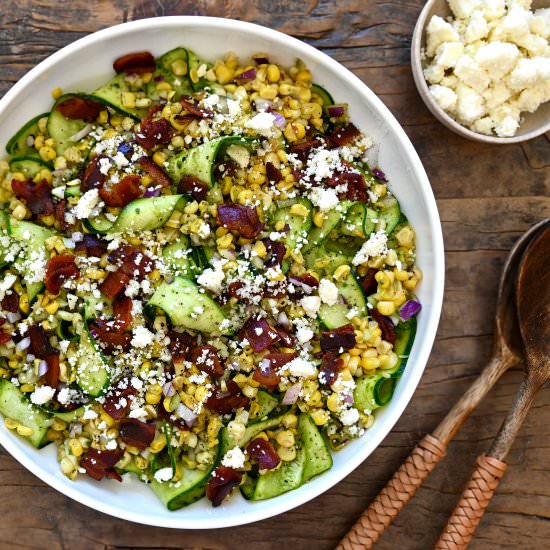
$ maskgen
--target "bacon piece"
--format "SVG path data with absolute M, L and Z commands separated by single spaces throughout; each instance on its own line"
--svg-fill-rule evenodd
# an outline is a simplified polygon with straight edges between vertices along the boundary
M 153 180 L 156 183 L 162 187 L 168 187 L 172 185 L 172 181 L 165 171 L 153 161 L 150 157 L 146 156 L 142 156 L 137 162 L 141 169 L 145 171 Z
M 189 353 L 194 343 L 194 338 L 191 334 L 184 332 L 178 332 L 174 330 L 170 330 L 168 334 L 170 341 L 169 347 L 173 361 L 180 362 L 187 359 Z
M 132 334 L 128 332 L 120 332 L 113 322 L 103 319 L 97 319 L 89 324 L 89 329 L 92 336 L 101 342 L 103 351 L 108 355 L 111 355 L 119 351 L 127 352 L 130 348 L 131 344 Z
M 79 465 L 86 470 L 87 475 L 100 482 L 105 477 L 122 481 L 122 479 L 118 473 L 114 470 L 114 467 L 120 460 L 125 452 L 121 449 L 111 450 L 106 450 L 102 451 L 91 447 L 80 459 Z
M 153 73 L 156 69 L 155 57 L 149 51 L 140 51 L 121 56 L 114 61 L 113 66 L 116 73 L 142 74 L 147 73 Z
M 114 323 L 118 329 L 118 330 L 123 331 L 128 328 L 132 321 L 132 309 L 133 305 L 131 297 L 126 296 L 118 296 L 113 303 Z
M 339 350 L 345 350 L 353 348 L 356 342 L 355 330 L 352 324 L 350 323 L 333 330 L 328 331 L 324 331 L 321 333 L 320 344 L 322 351 L 328 351 L 340 353 L 342 352 Z
M 342 126 L 336 127 L 333 131 L 328 137 L 330 143 L 337 147 L 340 147 L 348 144 L 354 139 L 360 136 L 360 132 L 358 128 L 351 123 L 349 123 Z
M 29 328 L 27 333 L 31 340 L 30 345 L 30 352 L 34 355 L 44 360 L 46 356 L 54 354 L 55 352 L 51 345 L 48 337 L 44 329 L 41 326 L 33 325 Z
M 217 378 L 223 376 L 224 370 L 221 360 L 218 354 L 218 349 L 214 346 L 208 345 L 192 347 L 190 358 L 189 360 L 196 365 L 199 370 L 206 373 L 211 376 Z
M 341 196 L 346 199 L 361 202 L 368 202 L 368 197 L 365 179 L 361 173 L 354 171 L 353 172 L 350 166 L 350 169 L 343 172 L 336 173 L 326 181 L 327 185 L 331 187 L 336 187 L 340 185 L 347 185 L 347 189 Z
M 7 290 L 3 298 L 0 303 L 2 310 L 9 312 L 14 313 L 18 312 L 19 308 L 19 296 L 16 292 L 12 290 Z
M 233 488 L 238 486 L 242 480 L 242 474 L 232 468 L 223 466 L 218 466 L 213 473 L 207 484 L 206 491 L 207 498 L 212 502 L 213 507 L 219 506 L 224 499 L 229 495 Z
M 270 239 L 263 239 L 262 243 L 263 242 L 266 248 L 267 254 L 264 264 L 267 268 L 272 267 L 279 266 L 282 264 L 284 257 L 286 253 L 286 247 L 282 242 L 274 241 Z
M 94 157 L 88 162 L 82 176 L 80 185 L 81 191 L 85 192 L 92 189 L 98 189 L 102 187 L 107 180 L 108 175 L 103 173 L 101 170 L 102 159 L 110 159 L 105 155 L 101 154 Z
M 107 252 L 108 246 L 108 242 L 100 238 L 95 235 L 89 234 L 83 234 L 82 240 L 78 241 L 75 246 L 75 251 L 80 252 L 85 252 L 87 257 L 100 257 Z
M 57 255 L 47 261 L 46 266 L 45 284 L 46 288 L 50 294 L 57 295 L 60 291 L 63 284 L 66 280 L 79 278 L 80 273 L 75 264 L 75 256 L 71 255 Z
M 12 336 L 9 334 L 4 332 L 0 332 L 0 345 L 2 345 L 8 342 L 12 339 Z
M 299 299 L 307 295 L 310 295 L 313 291 L 313 290 L 319 286 L 319 281 L 312 275 L 308 273 L 305 273 L 301 275 L 294 275 L 289 277 L 289 283 L 292 285 L 289 289 L 289 294 L 295 299 Z
M 100 290 L 107 298 L 112 299 L 116 297 L 122 290 L 122 289 L 126 287 L 130 280 L 130 277 L 120 270 L 120 269 L 114 272 L 110 272 L 100 285 Z
M 171 140 L 174 134 L 174 130 L 168 120 L 164 118 L 153 120 L 153 116 L 163 108 L 160 106 L 156 106 L 151 109 L 145 118 L 141 121 L 140 130 L 135 137 L 136 142 L 144 148 L 148 150 L 158 145 L 164 144 Z
M 227 380 L 226 383 L 227 392 L 218 391 L 206 400 L 206 406 L 211 410 L 220 414 L 227 414 L 239 408 L 243 408 L 248 406 L 249 400 L 247 397 L 241 394 L 239 386 L 232 380 Z
M 18 199 L 24 200 L 33 214 L 39 216 L 47 216 L 54 213 L 54 207 L 53 198 L 51 194 L 51 188 L 49 184 L 46 180 L 40 180 L 38 183 L 31 180 L 20 181 L 13 178 L 11 186 L 14 193 Z
M 119 427 L 119 434 L 121 439 L 128 445 L 135 447 L 140 450 L 143 450 L 149 446 L 155 437 L 156 425 L 154 422 L 149 423 L 143 422 L 134 418 L 126 418 L 121 421 Z
M 140 187 L 141 178 L 136 175 L 126 175 L 117 183 L 113 184 L 108 188 L 104 187 L 99 190 L 99 195 L 108 207 L 123 207 L 134 200 L 142 196 L 142 191 Z
M 248 239 L 255 238 L 265 225 L 259 219 L 256 207 L 239 205 L 231 203 L 218 206 L 217 215 L 217 223 L 222 226 Z
M 320 146 L 323 144 L 323 139 L 316 137 L 311 140 L 291 145 L 290 148 L 290 152 L 296 155 L 299 160 L 305 162 L 311 150 Z
M 130 408 L 133 396 L 135 393 L 135 389 L 129 385 L 127 379 L 125 382 L 126 388 L 120 389 L 115 389 L 111 391 L 105 396 L 105 400 L 102 406 L 106 413 L 115 420 L 119 420 L 127 415 Z
M 240 337 L 243 339 L 247 339 L 254 352 L 258 353 L 265 350 L 280 340 L 281 338 L 277 331 L 272 328 L 265 319 L 261 319 L 250 317 L 241 330 Z
M 180 100 L 180 103 L 189 116 L 190 115 L 194 117 L 203 118 L 209 118 L 213 116 L 214 112 L 210 110 L 201 108 L 196 104 L 191 96 L 186 96 Z
M 271 162 L 267 162 L 266 165 L 266 175 L 269 182 L 273 182 L 275 183 L 279 182 L 282 178 L 282 174 L 275 164 Z
M 294 347 L 295 343 L 295 338 L 288 332 L 284 329 L 279 326 L 278 326 L 273 329 L 277 332 L 281 340 L 281 343 L 286 347 L 290 348 Z
M 49 386 L 56 389 L 59 382 L 60 370 L 60 361 L 59 352 L 55 350 L 55 352 L 45 356 L 44 359 L 48 365 L 48 369 L 44 376 L 44 383 Z
M 377 322 L 382 333 L 382 339 L 393 344 L 395 343 L 397 336 L 394 324 L 390 318 L 381 314 L 376 308 L 369 311 L 373 319 Z
M 375 276 L 379 269 L 373 268 L 368 268 L 368 269 L 365 275 L 362 279 L 360 283 L 362 289 L 365 295 L 369 296 L 377 291 L 377 282 Z
M 58 223 L 60 228 L 64 230 L 70 227 L 65 218 L 66 209 L 67 205 L 67 199 L 62 199 L 55 204 L 54 209 L 54 215 L 55 219 Z
M 320 380 L 322 384 L 331 385 L 336 381 L 338 374 L 341 369 L 343 365 L 343 360 L 338 358 L 333 352 L 328 352 L 323 354 L 320 370 L 319 380 Z
M 292 353 L 272 353 L 266 355 L 262 360 L 259 366 L 256 367 L 252 379 L 265 387 L 269 390 L 274 390 L 280 381 L 280 375 L 276 372 L 284 365 L 296 357 L 296 354 Z
M 87 98 L 75 97 L 71 97 L 56 105 L 55 110 L 61 113 L 65 118 L 72 119 L 82 120 L 86 122 L 93 122 L 97 119 L 99 114 L 104 108 L 102 104 Z
M 206 199 L 208 191 L 208 185 L 195 176 L 189 175 L 183 176 L 178 185 L 178 193 L 191 195 L 195 200 L 201 201 Z
M 256 438 L 250 442 L 247 447 L 247 452 L 251 459 L 258 465 L 261 470 L 268 470 L 276 468 L 279 464 L 281 460 L 277 452 L 271 443 L 262 438 Z

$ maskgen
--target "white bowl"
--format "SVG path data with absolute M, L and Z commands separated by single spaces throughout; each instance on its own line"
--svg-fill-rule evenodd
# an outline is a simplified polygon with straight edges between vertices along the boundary
M 164 17 L 127 23 L 103 30 L 77 41 L 46 59 L 22 78 L 0 101 L 0 146 L 3 150 L 6 140 L 31 116 L 48 110 L 52 104 L 50 92 L 59 85 L 64 91 L 88 91 L 105 82 L 112 76 L 111 64 L 115 58 L 126 53 L 146 49 L 157 55 L 179 45 L 188 47 L 209 61 L 231 50 L 242 56 L 264 51 L 277 62 L 289 65 L 299 56 L 312 71 L 315 81 L 326 87 L 334 95 L 336 102 L 349 102 L 352 120 L 380 144 L 379 163 L 390 179 L 391 185 L 418 235 L 418 264 L 425 275 L 417 293 L 424 307 L 419 317 L 418 332 L 407 367 L 388 406 L 378 412 L 374 427 L 364 436 L 334 455 L 334 465 L 332 469 L 296 490 L 271 500 L 249 503 L 237 494 L 215 510 L 205 499 L 177 512 L 168 512 L 147 487 L 135 479 L 121 484 L 115 481 L 105 480 L 99 483 L 83 477 L 72 483 L 60 473 L 53 444 L 38 452 L 0 424 L 0 442 L 13 457 L 50 486 L 81 503 L 113 516 L 144 524 L 175 528 L 203 529 L 233 526 L 257 521 L 286 511 L 307 502 L 333 486 L 360 465 L 376 448 L 401 416 L 421 378 L 435 337 L 442 304 L 444 277 L 444 256 L 441 226 L 432 190 L 420 160 L 404 131 L 389 111 L 370 89 L 340 64 L 312 47 L 286 35 L 257 25 L 233 20 L 202 17 Z

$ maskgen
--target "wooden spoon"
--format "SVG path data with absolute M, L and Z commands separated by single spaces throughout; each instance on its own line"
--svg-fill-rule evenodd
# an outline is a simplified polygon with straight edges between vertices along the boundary
M 543 229 L 550 226 L 550 219 L 546 219 L 529 229 L 516 243 L 507 257 L 500 280 L 497 301 L 495 336 L 492 357 L 480 374 L 433 432 L 425 436 L 416 446 L 408 457 L 338 545 L 337 550 L 347 550 L 370 549 L 431 472 L 444 456 L 449 443 L 463 423 L 482 400 L 506 370 L 521 363 L 522 359 L 522 349 L 517 320 L 514 296 L 518 266 L 521 258 L 529 242 Z
M 522 338 L 525 347 L 527 367 L 525 377 L 517 391 L 514 403 L 488 453 L 478 457 L 477 466 L 443 533 L 435 546 L 436 550 L 465 549 L 468 545 L 480 520 L 484 513 L 506 469 L 504 461 L 533 402 L 535 395 L 550 378 L 550 226 L 531 241 L 524 253 L 519 270 L 516 293 L 517 310 Z

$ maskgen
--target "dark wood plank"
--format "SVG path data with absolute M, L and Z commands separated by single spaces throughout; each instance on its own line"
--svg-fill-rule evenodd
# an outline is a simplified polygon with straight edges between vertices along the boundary
M 85 34 L 124 21 L 154 16 L 184 14 L 233 17 L 263 24 L 304 39 L 346 65 L 378 93 L 405 128 L 423 160 L 438 200 L 446 241 L 447 282 L 444 307 L 438 337 L 423 380 L 407 410 L 387 439 L 360 468 L 327 493 L 292 512 L 260 523 L 222 531 L 177 531 L 139 526 L 97 513 L 68 499 L 44 485 L 5 454 L 0 455 L 0 548 L 94 549 L 132 549 L 157 548 L 266 550 L 287 546 L 300 550 L 332 548 L 423 434 L 433 428 L 470 383 L 489 356 L 492 339 L 496 286 L 504 258 L 516 238 L 531 224 L 550 214 L 550 144 L 546 135 L 521 145 L 494 147 L 465 141 L 438 124 L 424 107 L 415 90 L 409 67 L 410 38 L 422 1 L 300 0 L 201 0 L 111 0 L 59 2 L 48 0 L 3 0 L 0 15 L 0 95 L 42 58 Z M 550 482 L 548 452 L 550 429 L 550 396 L 542 392 L 509 457 L 510 467 L 470 547 L 474 550 L 499 548 L 543 550 L 550 540 Z M 508 372 L 452 442 L 448 456 L 380 541 L 378 549 L 426 549 L 432 546 L 471 470 L 476 455 L 486 449 L 506 413 L 522 373 Z

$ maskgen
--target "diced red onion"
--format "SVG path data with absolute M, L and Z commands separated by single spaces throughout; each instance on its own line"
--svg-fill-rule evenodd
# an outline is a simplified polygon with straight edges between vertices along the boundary
M 254 80 L 256 77 L 256 70 L 257 69 L 253 68 L 246 71 L 245 71 L 236 77 L 237 80 Z
M 163 385 L 162 392 L 165 397 L 171 397 L 176 394 L 176 390 L 173 386 L 171 380 Z
M 87 124 L 86 126 L 69 138 L 69 141 L 77 142 L 84 138 L 85 137 L 93 130 L 93 126 L 91 124 Z
M 327 110 L 329 117 L 334 118 L 339 118 L 345 116 L 347 109 L 347 105 L 343 104 L 336 104 L 327 107 Z
M 414 300 L 409 300 L 400 308 L 399 313 L 401 318 L 405 321 L 418 314 L 421 309 L 421 305 L 418 301 Z
M 378 168 L 374 168 L 372 171 L 375 176 L 382 181 L 386 182 L 388 181 L 386 176 L 384 172 Z
M 279 127 L 282 128 L 286 126 L 286 121 L 285 117 L 281 114 L 277 112 L 275 112 L 271 113 L 275 116 L 274 120 L 275 124 Z
M 176 409 L 176 413 L 185 423 L 189 427 L 193 427 L 197 420 L 197 416 L 191 409 L 184 405 L 185 404 L 180 403 Z
M 164 77 L 163 75 L 159 75 L 154 78 L 155 83 L 156 82 L 160 82 L 164 81 Z
M 269 60 L 268 59 L 265 55 L 261 54 L 253 56 L 253 60 L 259 65 L 264 64 L 269 64 Z
M 155 187 L 146 191 L 143 196 L 145 198 L 158 197 L 160 194 L 160 189 Z
M 343 403 L 352 404 L 354 403 L 354 400 L 353 393 L 345 393 L 342 398 Z
M 290 322 L 285 312 L 280 312 L 277 318 L 277 323 L 282 326 L 285 327 L 286 327 L 290 326 Z
M 17 312 L 9 312 L 8 314 L 7 312 L 6 319 L 7 319 L 9 323 L 14 323 L 20 320 L 21 318 L 21 314 Z
M 42 376 L 46 374 L 48 372 L 49 368 L 49 367 L 46 361 L 45 360 L 41 360 L 38 365 L 38 376 Z
M 371 167 L 375 167 L 378 165 L 379 155 L 379 151 L 380 147 L 378 143 L 374 143 L 372 146 L 367 149 L 366 154 L 367 162 L 370 168 Z
M 298 382 L 289 388 L 286 392 L 282 400 L 282 404 L 287 405 L 293 405 L 297 400 L 302 389 L 302 382 Z
M 256 111 L 261 111 L 272 112 L 274 104 L 271 100 L 265 99 L 259 97 L 254 100 L 254 103 Z
M 28 349 L 30 345 L 31 341 L 30 337 L 25 337 L 15 345 L 17 351 L 22 351 Z

